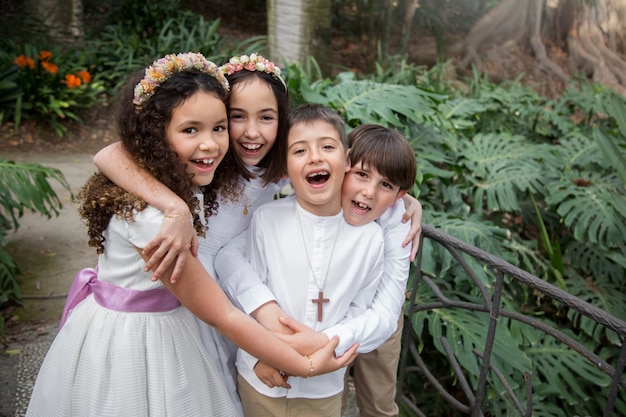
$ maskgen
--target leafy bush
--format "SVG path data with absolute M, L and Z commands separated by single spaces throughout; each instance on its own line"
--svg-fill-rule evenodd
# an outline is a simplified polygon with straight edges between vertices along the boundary
M 21 109 L 22 92 L 17 83 L 18 72 L 18 68 L 7 59 L 0 59 L 0 124 L 1 124 L 8 120 L 13 116 L 13 120 L 17 125 L 21 116 L 21 112 L 16 112 L 17 109 Z M 2 54 L 6 54 L 4 50 Z
M 81 123 L 80 112 L 88 108 L 99 99 L 99 95 L 104 91 L 102 85 L 96 81 L 92 81 L 92 74 L 76 59 L 78 54 L 63 54 L 57 49 L 41 49 L 29 44 L 20 46 L 9 44 L 9 52 L 2 55 L 3 60 L 9 58 L 16 69 L 16 75 L 11 83 L 18 87 L 20 93 L 12 93 L 16 97 L 12 111 L 8 109 L 7 113 L 11 113 L 17 130 L 22 118 L 33 118 L 51 126 L 58 136 L 62 136 L 68 128 L 62 123 L 70 119 Z M 10 84 L 7 88 L 14 88 Z
M 410 140 L 418 162 L 418 173 L 413 193 L 423 202 L 425 222 L 559 286 L 574 295 L 622 319 L 626 319 L 626 306 L 623 301 L 626 263 L 626 98 L 605 88 L 589 83 L 572 84 L 563 96 L 553 99 L 542 97 L 515 81 L 496 85 L 477 73 L 465 81 L 445 79 L 443 68 L 435 67 L 428 72 L 394 61 L 392 70 L 381 65 L 376 72 L 359 79 L 349 71 L 331 79 L 314 78 L 301 69 L 287 71 L 289 87 L 298 89 L 291 96 L 336 108 L 352 128 L 363 123 L 378 123 L 398 129 Z M 608 379 L 585 360 L 538 336 L 535 329 L 506 322 L 499 325 L 494 359 L 513 388 L 524 390 L 516 381 L 523 381 L 522 368 L 535 374 L 533 386 L 537 391 L 533 415 L 601 415 L 603 399 L 593 396 Z M 472 382 L 478 379 L 477 357 L 470 350 L 475 345 L 480 352 L 485 332 L 484 318 L 448 309 L 431 311 L 409 319 L 415 333 L 422 341 L 427 362 L 440 363 L 439 374 L 445 382 L 451 365 L 437 357 L 445 352 L 439 341 L 445 334 L 454 341 L 453 352 Z M 622 341 L 610 332 L 599 332 L 592 321 L 509 282 L 503 302 L 508 310 L 523 312 L 571 334 L 584 345 L 617 358 Z M 427 240 L 423 247 L 422 271 L 437 281 L 447 298 L 469 300 L 482 296 L 448 252 L 441 252 Z M 453 413 L 424 392 L 418 380 L 407 383 L 418 404 L 429 404 L 428 415 L 447 415 Z M 507 415 L 501 384 L 494 378 L 487 407 L 490 415 Z M 493 272 L 467 260 L 487 289 L 496 281 Z M 433 300 L 432 290 L 426 285 L 419 287 L 418 301 L 425 304 Z M 626 406 L 622 400 L 616 407 L 622 412 Z M 576 386 L 576 396 L 569 390 Z
M 108 88 L 109 94 L 113 95 L 124 82 L 130 73 L 145 67 L 156 59 L 169 53 L 193 51 L 202 53 L 206 58 L 220 64 L 224 62 L 233 55 L 262 50 L 264 45 L 265 37 L 254 37 L 232 45 L 224 45 L 224 40 L 218 33 L 220 20 L 207 21 L 201 16 L 181 7 L 178 0 L 169 0 L 162 2 L 126 2 L 116 23 L 106 26 L 96 38 L 89 41 L 86 51 L 91 55 L 90 61 L 96 63 L 94 69 Z
M 11 161 L 0 159 L 0 306 L 10 302 L 19 303 L 21 299 L 21 293 L 17 280 L 20 270 L 10 255 L 5 251 L 6 235 L 10 232 L 19 229 L 19 218 L 23 215 L 25 210 L 37 212 L 50 218 L 54 215 L 58 215 L 62 205 L 61 201 L 49 183 L 50 179 L 57 181 L 66 189 L 71 192 L 70 186 L 61 172 L 57 169 L 46 167 L 36 164 L 17 164 Z M 0 317 L 0 336 L 2 333 L 3 327 L 2 317 Z

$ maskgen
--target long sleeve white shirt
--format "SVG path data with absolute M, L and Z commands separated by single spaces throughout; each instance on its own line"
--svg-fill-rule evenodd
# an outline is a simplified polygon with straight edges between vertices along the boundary
M 377 220 L 384 233 L 384 271 L 374 301 L 366 311 L 353 317 L 345 317 L 340 323 L 322 331 L 330 338 L 336 335 L 341 339 L 334 353 L 340 357 L 353 343 L 359 342 L 358 353 L 367 353 L 377 348 L 389 338 L 397 328 L 397 322 L 403 307 L 410 265 L 410 245 L 404 248 L 401 244 L 410 230 L 410 224 L 402 224 L 401 220 L 405 210 L 403 202 L 399 200 Z M 216 260 L 216 268 L 226 292 L 249 314 L 261 305 L 271 301 L 277 301 L 275 297 L 245 258 L 247 239 L 247 231 L 232 240 L 219 253 Z
M 292 196 L 262 206 L 254 213 L 248 235 L 247 253 L 250 263 L 286 314 L 316 331 L 321 331 L 337 324 L 348 315 L 355 316 L 365 311 L 372 303 L 382 275 L 383 257 L 383 240 L 381 228 L 375 222 L 359 227 L 350 226 L 345 220 L 342 212 L 334 216 L 320 217 L 303 210 Z M 240 349 L 238 353 L 237 366 L 240 375 L 259 392 L 270 397 L 305 398 L 326 398 L 342 391 L 345 368 L 330 373 L 309 378 L 290 377 L 291 389 L 269 388 L 258 379 L 253 369 L 257 359 Z M 318 321 L 318 307 L 312 300 L 317 298 L 320 290 L 329 301 L 322 306 L 322 321 Z

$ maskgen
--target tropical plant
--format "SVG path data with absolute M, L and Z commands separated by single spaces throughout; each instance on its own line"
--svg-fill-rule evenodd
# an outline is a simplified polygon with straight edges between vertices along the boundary
M 419 69 L 396 65 L 393 72 L 382 67 L 373 74 L 359 79 L 352 73 L 343 73 L 332 79 L 313 79 L 297 71 L 288 71 L 288 86 L 299 89 L 292 95 L 338 109 L 351 127 L 363 123 L 378 123 L 398 129 L 411 141 L 419 165 L 414 193 L 423 203 L 425 222 L 514 264 L 625 320 L 626 308 L 623 300 L 626 264 L 626 190 L 625 186 L 626 124 L 626 99 L 606 88 L 586 82 L 571 85 L 562 97 L 551 99 L 540 96 L 517 81 L 496 85 L 477 73 L 465 82 L 466 90 L 452 89 L 445 79 L 436 77 L 437 68 L 419 75 Z M 509 383 L 518 390 L 525 370 L 536 371 L 540 404 L 532 415 L 598 415 L 603 406 L 592 394 L 608 380 L 582 358 L 567 354 L 561 346 L 555 351 L 549 339 L 539 338 L 531 327 L 506 323 L 498 328 L 494 358 Z M 478 376 L 477 358 L 470 350 L 484 343 L 485 326 L 482 317 L 442 310 L 409 318 L 415 332 L 422 340 L 425 353 L 432 347 L 432 363 L 437 363 L 436 355 L 445 353 L 439 339 L 445 335 L 456 342 L 453 352 L 473 382 Z M 555 306 L 511 282 L 503 302 L 509 310 L 526 312 L 539 320 L 564 328 L 592 350 L 602 349 L 617 357 L 621 343 L 614 335 L 598 331 L 591 321 L 561 306 Z M 421 270 L 437 280 L 447 298 L 469 300 L 481 296 L 448 252 L 443 252 L 426 241 Z M 490 382 L 493 391 L 487 406 L 491 415 L 506 415 L 507 405 L 498 395 L 502 387 L 496 378 Z M 494 273 L 474 264 L 478 279 L 489 289 L 495 281 Z M 428 303 L 434 294 L 424 285 L 417 300 Z M 445 381 L 449 364 L 443 360 L 440 371 Z M 566 382 L 576 378 L 576 396 Z M 415 381 L 412 395 L 424 391 Z M 447 414 L 441 409 L 432 409 L 433 416 Z M 616 407 L 623 412 L 626 403 L 622 400 Z M 386 83 L 387 78 L 401 84 Z M 547 349 L 535 348 L 542 343 Z
M 13 116 L 13 121 L 17 124 L 21 115 L 16 109 L 21 109 L 22 92 L 17 83 L 18 72 L 18 68 L 10 62 L 5 51 L 1 51 L 0 55 L 0 124 L 1 124 L 8 120 Z
M 115 23 L 105 26 L 95 39 L 89 40 L 86 52 L 90 54 L 90 61 L 95 63 L 94 70 L 100 75 L 100 79 L 106 86 L 112 96 L 131 73 L 146 66 L 156 59 L 173 51 L 189 51 L 200 52 L 208 59 L 220 64 L 224 62 L 233 55 L 248 52 L 262 51 L 264 47 L 265 37 L 252 37 L 228 46 L 218 32 L 220 20 L 207 21 L 202 16 L 181 7 L 179 0 L 168 0 L 160 2 L 125 2 L 119 13 L 119 18 Z
M 52 187 L 49 181 L 55 180 L 71 193 L 70 186 L 61 172 L 57 169 L 46 167 L 36 164 L 16 163 L 12 161 L 0 159 L 0 306 L 10 302 L 19 303 L 21 298 L 21 292 L 17 280 L 20 270 L 10 254 L 6 252 L 7 234 L 19 228 L 19 219 L 26 210 L 37 212 L 50 218 L 54 215 L 58 215 L 62 205 L 61 201 Z M 0 317 L 0 335 L 3 327 L 2 317 Z
M 76 53 L 64 54 L 57 48 L 46 49 L 30 44 L 19 45 L 6 41 L 9 53 L 2 54 L 0 58 L 5 59 L 9 58 L 17 71 L 16 75 L 13 81 L 19 89 L 19 93 L 12 93 L 15 97 L 14 106 L 6 115 L 13 116 L 16 130 L 23 118 L 32 118 L 47 124 L 61 137 L 66 132 L 67 128 L 63 122 L 69 119 L 81 122 L 79 112 L 88 108 L 98 100 L 100 94 L 104 91 L 102 85 L 96 81 L 92 81 L 92 76 L 80 58 L 80 54 Z

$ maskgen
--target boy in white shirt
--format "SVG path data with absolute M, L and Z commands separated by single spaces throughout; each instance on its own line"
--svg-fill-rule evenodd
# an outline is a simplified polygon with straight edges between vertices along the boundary
M 375 220 L 383 229 L 385 245 L 384 260 L 384 273 L 374 301 L 367 311 L 345 320 L 321 333 L 317 333 L 290 319 L 281 319 L 282 323 L 292 328 L 297 334 L 284 338 L 301 352 L 308 352 L 334 335 L 340 336 L 341 347 L 336 348 L 336 354 L 341 355 L 346 348 L 356 341 L 361 343 L 358 350 L 361 354 L 355 362 L 353 375 L 357 391 L 357 402 L 362 416 L 398 416 L 398 408 L 394 401 L 402 324 L 402 312 L 409 269 L 410 248 L 401 246 L 402 239 L 409 226 L 401 223 L 405 205 L 400 200 L 413 185 L 416 171 L 416 161 L 408 141 L 397 131 L 379 125 L 367 124 L 355 128 L 348 137 L 350 146 L 347 157 L 351 167 L 343 182 L 342 203 L 344 216 L 350 224 L 358 226 Z M 246 312 L 251 313 L 267 327 L 271 329 L 271 322 L 284 315 L 275 303 L 271 303 L 273 296 L 263 284 L 255 285 L 255 274 L 244 264 L 237 260 L 233 247 L 227 247 L 230 258 L 219 256 L 216 265 L 220 274 L 231 275 L 226 281 L 226 290 L 236 294 Z M 280 385 L 283 381 L 281 376 L 259 376 L 268 385 Z M 273 317 L 267 315 L 273 309 L 278 310 Z
M 346 134 L 343 122 L 336 112 L 317 105 L 304 105 L 294 110 L 290 116 L 287 157 L 287 169 L 295 194 L 265 205 L 255 211 L 248 233 L 248 257 L 253 267 L 273 294 L 283 311 L 292 318 L 316 331 L 321 331 L 339 323 L 347 317 L 354 317 L 365 311 L 373 301 L 382 274 L 383 240 L 381 228 L 372 222 L 356 228 L 345 221 L 341 205 L 341 189 L 348 166 L 345 157 Z M 311 378 L 289 378 L 290 390 L 258 378 L 254 367 L 263 366 L 257 359 L 240 350 L 238 354 L 239 388 L 245 415 L 257 417 L 299 415 L 340 416 L 345 369 L 315 377 L 315 365 L 311 362 Z

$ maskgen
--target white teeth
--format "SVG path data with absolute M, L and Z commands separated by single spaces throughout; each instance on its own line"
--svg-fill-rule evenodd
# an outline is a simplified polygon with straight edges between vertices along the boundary
M 243 147 L 248 150 L 255 150 L 260 148 L 261 146 L 261 144 L 242 144 L 242 148 Z
M 308 177 L 314 177 L 318 176 L 329 175 L 329 173 L 327 172 L 318 172 L 310 174 L 309 173 Z
M 362 203 L 358 202 L 356 202 L 356 204 L 359 208 L 367 210 L 371 209 L 366 205 Z
M 212 164 L 214 161 L 214 159 L 204 159 L 202 162 L 205 164 Z

